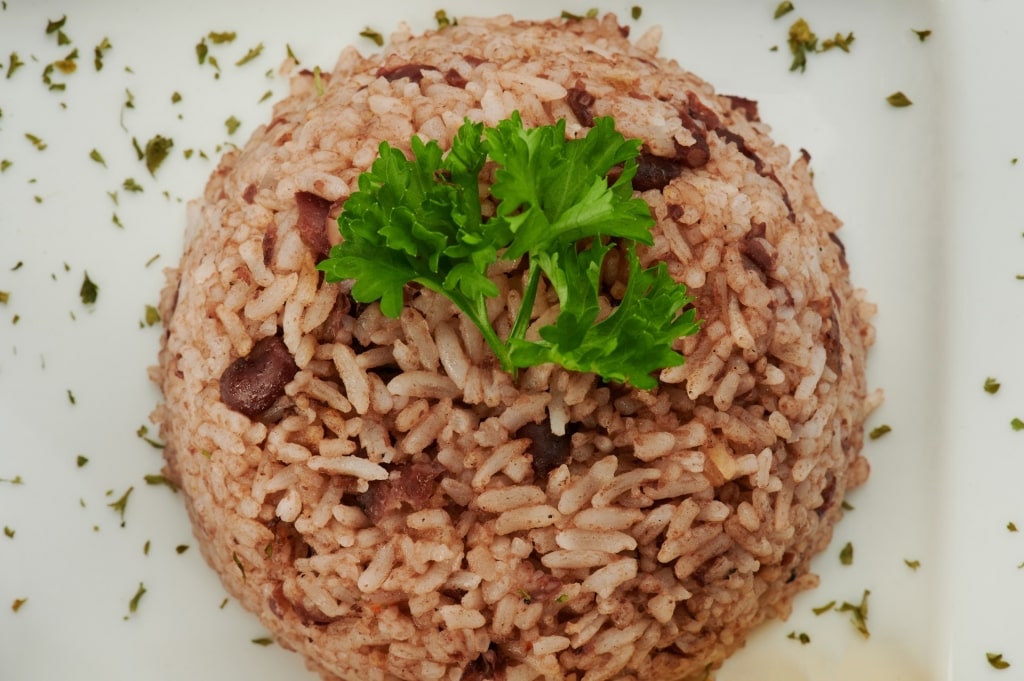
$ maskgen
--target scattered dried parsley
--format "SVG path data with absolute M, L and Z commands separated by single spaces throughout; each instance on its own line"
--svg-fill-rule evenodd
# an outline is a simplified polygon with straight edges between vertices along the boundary
M 585 15 L 580 15 L 564 10 L 561 12 L 560 17 L 569 21 L 581 21 L 585 18 L 595 18 L 598 14 L 597 8 L 592 8 L 587 11 Z
M 252 643 L 257 645 L 266 647 L 272 644 L 273 640 L 268 637 L 262 637 L 260 638 L 255 638 L 251 640 Z
M 1015 417 L 1010 421 L 1011 428 L 1015 431 L 1019 431 L 1024 430 L 1024 421 L 1017 417 Z
M 850 32 L 845 36 L 837 32 L 834 37 L 823 41 L 821 45 L 820 52 L 824 52 L 836 48 L 840 49 L 844 52 L 850 53 L 850 45 L 855 41 L 854 32 Z
M 223 610 L 227 605 L 229 602 L 229 600 L 226 596 L 222 601 L 219 606 L 219 609 Z
M 119 499 L 106 505 L 115 510 L 120 515 L 121 521 L 121 526 L 124 527 L 125 523 L 125 514 L 129 498 L 134 488 L 133 486 L 130 486 Z
M 14 266 L 9 269 L 13 272 L 17 271 L 22 268 L 24 264 L 23 261 L 19 260 Z
M 173 140 L 157 134 L 146 143 L 144 154 L 146 166 L 151 175 L 155 177 L 155 172 L 167 157 L 171 148 L 173 148 Z
M 10 79 L 16 71 L 19 68 L 26 63 L 20 59 L 17 52 L 11 52 L 10 59 L 5 78 Z
M 901 108 L 910 106 L 914 103 L 901 91 L 897 91 L 889 95 L 886 100 L 890 105 L 896 108 Z
M 145 305 L 145 322 L 148 327 L 160 323 L 161 319 L 160 313 L 156 307 L 151 305 Z
M 122 188 L 130 192 L 140 193 L 144 191 L 143 187 L 133 178 L 126 178 L 122 184 Z
M 233 135 L 237 131 L 241 124 L 239 120 L 235 116 L 231 116 L 225 121 L 225 125 L 227 129 L 229 135 Z
M 11 610 L 15 613 L 17 613 L 27 601 L 29 599 L 26 597 L 24 598 L 18 598 L 13 601 L 11 606 Z
M 1003 659 L 1002 653 L 994 653 L 988 652 L 986 654 L 986 658 L 989 664 L 994 668 L 998 670 L 1003 670 L 1008 668 L 1011 666 L 1009 662 Z
M 245 56 L 236 62 L 234 66 L 242 66 L 257 58 L 262 52 L 264 48 L 264 44 L 261 42 L 255 47 L 249 49 Z
M 787 0 L 783 0 L 785 1 L 779 3 L 775 10 L 773 17 L 774 19 L 778 19 L 782 17 L 795 9 L 793 3 Z
M 150 549 L 151 545 L 151 541 L 150 540 L 146 540 L 143 547 L 143 554 L 146 556 L 150 555 L 149 554 Z
M 995 394 L 1000 390 L 1001 385 L 996 378 L 992 377 L 987 377 L 984 382 L 984 389 L 987 393 L 991 394 Z
M 7 483 L 13 485 L 23 485 L 24 481 L 20 475 L 16 475 L 12 478 L 4 478 L 0 477 L 0 483 Z
M 912 570 L 916 571 L 920 568 L 921 564 L 919 560 L 904 559 L 904 564 Z
M 94 148 L 91 151 L 89 156 L 91 160 L 104 166 L 105 167 L 107 165 L 104 158 L 100 152 Z
M 273 545 L 273 541 L 269 541 L 264 548 L 264 554 L 267 559 L 272 559 L 274 546 Z
M 891 432 L 892 428 L 888 424 L 883 424 L 869 431 L 869 437 L 871 440 L 875 440 Z
M 33 134 L 29 133 L 25 133 L 25 137 L 35 146 L 37 150 L 42 151 L 47 148 L 47 144 L 39 137 Z
M 445 10 L 440 9 L 435 12 L 435 19 L 439 29 L 442 28 L 453 25 L 457 25 L 457 21 L 449 18 Z
M 321 73 L 320 67 L 316 66 L 313 71 L 314 81 L 315 88 L 318 96 L 323 96 L 325 90 Z
M 867 626 L 868 612 L 868 598 L 870 594 L 869 590 L 865 589 L 859 604 L 853 604 L 848 602 L 844 602 L 836 608 L 836 612 L 849 612 L 851 616 L 851 621 L 856 629 L 860 633 L 866 638 L 870 638 L 870 633 Z
M 124 226 L 116 212 L 112 214 L 112 223 L 119 228 L 124 229 Z
M 208 47 L 206 43 L 206 39 L 204 37 L 200 42 L 196 44 L 195 49 L 199 65 L 203 65 L 205 63 L 208 55 Z
M 271 98 L 273 94 L 271 90 L 267 90 L 262 96 L 259 100 L 258 104 L 259 103 L 266 101 Z
M 171 101 L 173 105 L 182 101 L 182 96 L 179 92 L 175 91 L 176 92 L 173 92 L 171 96 Z
M 364 30 L 359 33 L 360 36 L 370 39 L 378 46 L 383 46 L 384 42 L 384 39 L 381 33 L 367 26 Z
M 0 290 L 0 304 L 5 304 L 9 303 L 10 293 L 7 291 Z
M 642 7 L 638 5 L 631 6 L 631 18 L 634 20 L 639 20 L 642 15 Z
M 923 30 L 911 29 L 914 34 L 916 34 L 920 42 L 925 42 L 929 38 L 932 33 L 932 30 L 928 29 Z
M 793 631 L 788 634 L 786 638 L 799 641 L 803 645 L 810 644 L 811 640 L 808 634 L 804 632 L 799 632 Z
M 140 602 L 142 598 L 147 591 L 142 582 L 140 582 L 136 592 L 129 602 L 129 613 L 135 613 L 137 610 Z
M 5 525 L 3 529 L 3 532 L 5 536 L 11 539 L 15 538 L 16 531 L 9 527 Z
M 836 601 L 832 600 L 824 605 L 817 607 L 812 608 L 812 612 L 817 616 L 819 616 L 834 609 L 836 605 Z
M 845 566 L 852 565 L 854 557 L 854 549 L 851 542 L 847 542 L 841 550 L 839 554 L 840 563 Z
M 1010 521 L 1007 525 L 1007 529 L 1008 531 L 1013 533 L 1018 532 L 1018 529 L 1014 522 Z
M 76 400 L 75 396 L 72 391 L 73 390 L 68 389 L 67 392 L 67 396 L 70 404 L 72 405 L 76 405 Z
M 13 161 L 8 159 L 0 160 L 0 172 L 4 172 L 13 165 Z
M 98 297 L 98 292 L 99 288 L 97 284 L 91 280 L 87 272 L 85 272 L 82 285 L 81 285 L 79 293 L 82 303 L 88 305 L 94 304 Z
M 76 467 L 81 468 L 88 464 L 89 460 L 87 456 L 81 455 L 77 455 L 76 460 Z
M 144 265 L 145 269 L 149 267 L 159 259 L 160 255 L 161 254 L 156 254 L 150 258 Z
M 108 38 L 104 37 L 102 41 L 94 48 L 94 67 L 97 72 L 102 70 L 104 53 L 109 50 L 112 46 Z
M 208 33 L 208 37 L 213 44 L 224 44 L 233 42 L 235 40 L 237 33 L 233 31 L 216 32 L 212 31 Z
M 815 52 L 817 48 L 817 37 L 810 28 L 807 22 L 801 18 L 794 22 L 789 29 L 788 42 L 793 58 L 789 71 L 799 70 L 803 73 L 806 69 L 807 54 Z
M 57 36 L 57 45 L 65 45 L 70 44 L 70 40 L 62 30 L 66 22 L 67 18 L 65 14 L 60 20 L 48 20 L 45 34 L 50 35 L 56 32 Z
M 157 449 L 163 449 L 165 445 L 148 437 L 148 427 L 143 424 L 137 429 L 136 434 L 138 437 Z
M 53 62 L 54 66 L 59 70 L 66 75 L 73 73 L 77 70 L 78 49 L 76 48 L 63 59 Z
M 290 45 L 286 43 L 286 55 L 294 61 L 295 65 L 299 65 L 300 63 L 299 59 L 297 58 Z
M 178 487 L 171 481 L 162 475 L 156 474 L 148 474 L 144 476 L 145 482 L 149 485 L 166 485 L 171 491 L 175 493 L 178 491 Z
M 246 575 L 244 567 L 241 561 L 236 552 L 232 552 L 232 557 L 234 562 L 238 568 L 241 574 L 243 582 L 247 581 L 246 580 Z
M 189 545 L 185 544 L 180 544 L 175 547 L 175 552 L 179 555 L 183 554 L 185 552 L 189 549 Z

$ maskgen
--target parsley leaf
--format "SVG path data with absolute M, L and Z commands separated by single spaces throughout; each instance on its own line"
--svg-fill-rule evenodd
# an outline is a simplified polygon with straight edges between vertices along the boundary
M 685 359 L 671 347 L 676 339 L 700 329 L 685 286 L 672 280 L 664 264 L 643 269 L 634 243 L 651 244 L 653 220 L 646 202 L 633 196 L 632 185 L 640 142 L 623 138 L 610 118 L 598 118 L 585 138 L 566 140 L 564 123 L 527 129 L 516 112 L 492 129 L 467 121 L 458 132 L 447 155 L 436 142 L 411 138 L 412 158 L 383 141 L 373 167 L 358 179 L 359 190 L 350 196 L 338 223 L 343 240 L 318 267 L 330 282 L 354 278 L 352 297 L 360 303 L 379 301 L 383 314 L 397 318 L 404 304 L 404 287 L 413 282 L 448 297 L 478 328 L 506 371 L 552 362 L 646 389 L 657 386 L 652 371 L 682 364 Z M 522 260 L 528 270 L 520 307 L 507 338 L 500 338 L 487 315 L 487 300 L 500 292 L 487 271 L 499 259 Z M 601 269 L 605 257 L 614 247 L 623 250 L 630 274 L 621 302 L 600 320 Z M 545 278 L 561 305 L 555 323 L 539 329 L 539 340 L 525 339 L 540 279 Z M 497 165 L 490 194 L 498 202 L 492 218 L 482 218 L 479 176 L 488 158 Z M 609 184 L 609 170 L 621 166 L 619 176 Z

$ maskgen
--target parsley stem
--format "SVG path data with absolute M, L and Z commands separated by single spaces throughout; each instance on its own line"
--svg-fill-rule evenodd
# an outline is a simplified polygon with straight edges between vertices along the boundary
M 477 305 L 458 292 L 446 289 L 441 284 L 426 277 L 419 277 L 414 280 L 425 287 L 449 298 L 478 328 L 482 336 L 498 358 L 503 371 L 514 373 L 515 369 L 512 363 L 508 349 L 492 326 L 488 317 L 485 300 L 481 299 Z
M 527 285 L 523 293 L 522 299 L 506 344 L 513 339 L 523 339 L 529 324 L 542 271 L 536 259 L 531 258 L 529 262 L 529 273 Z

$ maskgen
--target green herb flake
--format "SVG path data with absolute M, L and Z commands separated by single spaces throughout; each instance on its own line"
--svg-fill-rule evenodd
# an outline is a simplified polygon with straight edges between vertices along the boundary
M 267 90 L 260 98 L 258 103 L 261 103 L 266 101 L 270 99 L 273 95 L 272 91 L 271 90 Z
M 886 100 L 893 108 L 902 108 L 911 106 L 914 103 L 901 91 L 896 91 L 888 96 Z
M 136 592 L 129 602 L 129 613 L 136 613 L 142 597 L 148 592 L 141 581 Z
M 91 151 L 89 156 L 91 160 L 102 165 L 106 167 L 107 165 L 104 158 L 100 152 L 94 148 Z
M 28 139 L 37 150 L 42 151 L 47 148 L 47 144 L 39 137 L 33 134 L 29 133 L 25 133 L 25 138 Z
M 227 606 L 229 602 L 229 598 L 225 597 L 222 601 L 218 607 L 218 609 L 222 610 Z
M 1024 421 L 1017 417 L 1015 417 L 1010 421 L 1011 428 L 1015 431 L 1019 431 L 1024 430 Z
M 89 460 L 87 456 L 81 455 L 77 455 L 76 460 L 76 467 L 81 468 L 88 464 Z
M 248 51 L 244 56 L 235 63 L 235 66 L 242 66 L 257 58 L 262 52 L 264 48 L 264 44 L 261 41 L 257 46 L 250 49 Z
M 1007 530 L 1012 533 L 1014 533 L 1018 532 L 1018 529 L 1014 522 L 1010 521 L 1007 525 Z
M 664 263 L 643 270 L 634 244 L 652 244 L 650 207 L 631 193 L 640 140 L 625 140 L 609 117 L 598 118 L 585 138 L 566 140 L 564 120 L 555 125 L 525 128 L 518 114 L 492 128 L 468 121 L 460 128 L 446 156 L 437 143 L 411 138 L 413 158 L 382 142 L 379 157 L 359 181 L 360 190 L 350 196 L 338 224 L 343 240 L 318 267 L 330 282 L 354 278 L 353 299 L 367 303 L 378 301 L 385 316 L 397 318 L 402 310 L 405 285 L 415 283 L 444 294 L 477 326 L 504 370 L 514 374 L 518 369 L 553 362 L 573 371 L 597 373 L 605 379 L 649 390 L 658 384 L 651 372 L 683 364 L 684 358 L 671 347 L 677 339 L 700 330 L 686 287 L 671 278 Z M 485 273 L 500 258 L 512 260 L 526 256 L 529 263 L 523 300 L 505 340 L 490 323 L 486 301 L 500 293 Z M 616 243 L 622 244 L 629 278 L 617 308 L 598 322 L 602 263 Z M 542 277 L 559 299 L 560 315 L 533 340 L 524 338 Z M 498 203 L 495 216 L 485 222 L 480 209 L 479 175 L 489 157 L 500 167 L 490 193 Z M 608 172 L 619 165 L 624 169 L 611 184 Z
M 183 554 L 189 549 L 189 545 L 185 544 L 180 544 L 175 547 L 175 553 L 179 555 Z
M 176 91 L 172 93 L 170 100 L 172 104 L 176 104 L 182 101 L 182 95 Z
M 834 609 L 836 605 L 836 601 L 832 600 L 824 605 L 812 608 L 812 612 L 817 616 L 819 616 Z
M 146 484 L 154 486 L 163 485 L 169 488 L 172 492 L 177 493 L 178 487 L 171 481 L 162 475 L 156 474 L 148 474 L 144 476 Z
M 124 229 L 124 226 L 116 212 L 112 214 L 112 223 L 120 229 Z
M 100 43 L 94 47 L 94 67 L 97 72 L 102 70 L 103 64 L 104 53 L 111 49 L 112 45 L 107 37 L 104 37 Z
M 302 62 L 298 59 L 290 45 L 290 44 L 286 43 L 286 53 L 287 57 L 293 61 L 296 66 Z
M 255 638 L 250 641 L 254 644 L 265 647 L 273 644 L 273 639 L 268 637 L 263 637 L 259 638 Z
M 383 46 L 384 42 L 383 34 L 367 26 L 364 30 L 359 33 L 360 36 L 368 39 L 374 42 L 378 47 Z
M 773 18 L 777 20 L 782 17 L 791 12 L 795 9 L 793 3 L 788 0 L 784 0 L 778 4 L 774 12 Z
M 802 645 L 808 645 L 811 641 L 810 636 L 804 632 L 800 632 L 792 631 L 787 636 L 788 639 L 795 640 L 799 641 Z
M 76 399 L 74 393 L 69 388 L 67 391 L 67 396 L 70 404 L 72 405 L 76 405 Z
M 246 573 L 243 565 L 239 557 L 236 552 L 232 552 L 232 557 L 233 561 L 239 570 L 240 571 L 243 583 L 246 581 Z
M 795 21 L 789 28 L 788 43 L 793 59 L 789 71 L 799 70 L 803 73 L 806 69 L 807 54 L 816 52 L 818 39 L 805 20 L 801 18 Z
M 597 18 L 599 14 L 599 9 L 595 7 L 587 10 L 586 15 L 585 13 L 586 18 L 591 18 L 589 19 Z
M 225 121 L 225 125 L 227 129 L 229 136 L 234 134 L 237 131 L 241 124 L 239 120 L 235 116 L 231 116 Z
M 28 598 L 24 597 L 25 598 L 18 598 L 13 601 L 11 607 L 12 612 L 17 613 L 23 606 L 27 602 Z
M 44 203 L 43 202 L 43 197 L 38 195 L 34 195 L 33 200 L 38 204 Z
M 1001 386 L 1000 382 L 993 377 L 987 377 L 984 382 L 983 386 L 984 392 L 991 394 L 996 394 L 999 390 Z
M 46 34 L 49 35 L 61 31 L 66 23 L 67 18 L 65 14 L 60 19 L 54 20 L 48 20 L 46 28 Z
M 145 162 L 146 167 L 151 176 L 155 177 L 155 172 L 167 157 L 174 144 L 172 139 L 163 137 L 159 134 L 147 141 L 144 152 Z
M 434 16 L 437 23 L 439 29 L 450 26 L 454 23 L 448 16 L 444 9 L 440 9 L 436 11 Z
M 891 432 L 892 428 L 887 424 L 883 424 L 871 430 L 868 435 L 870 440 L 876 440 Z
M 849 54 L 851 46 L 855 39 L 854 33 L 850 32 L 845 36 L 837 32 L 834 37 L 823 41 L 819 51 L 823 52 L 837 48 Z
M 130 486 L 123 494 L 120 498 L 106 505 L 116 511 L 119 515 L 121 520 L 121 526 L 124 527 L 125 523 L 125 514 L 129 498 L 135 487 Z
M 0 290 L 0 304 L 8 304 L 10 297 L 10 292 L 6 291 Z
M 868 598 L 870 594 L 869 590 L 865 589 L 862 595 L 861 601 L 857 604 L 845 602 L 836 607 L 836 611 L 850 613 L 852 623 L 857 631 L 862 634 L 865 638 L 870 638 L 870 633 L 867 625 L 868 615 Z
M 923 30 L 911 29 L 912 31 L 918 38 L 921 43 L 925 42 L 932 34 L 932 30 L 928 29 Z
M 76 48 L 63 59 L 53 62 L 54 66 L 64 74 L 68 75 L 75 72 L 77 69 L 78 50 Z
M 219 78 L 219 74 L 220 68 L 218 60 L 211 54 L 208 58 L 208 63 L 218 72 L 215 76 L 215 78 Z
M 25 65 L 25 62 L 20 59 L 17 52 L 12 52 L 9 59 L 9 64 L 6 73 L 6 78 L 10 79 L 17 70 L 19 68 Z
M 161 317 L 157 308 L 152 305 L 145 305 L 145 322 L 147 326 L 153 326 L 161 322 Z
M 570 12 L 566 10 L 562 10 L 559 17 L 568 21 L 582 21 L 584 18 L 584 16 Z
M 643 10 L 641 6 L 637 5 L 633 5 L 631 8 L 631 18 L 634 20 L 638 20 L 641 18 Z
M 269 541 L 264 548 L 264 554 L 267 559 L 272 558 L 274 549 L 273 541 Z
M 213 44 L 224 44 L 233 42 L 238 34 L 234 31 L 230 31 L 218 32 L 210 31 L 207 36 Z
M 13 165 L 13 161 L 9 159 L 0 160 L 0 172 L 4 172 Z
M 143 187 L 133 178 L 126 178 L 122 184 L 122 188 L 127 191 L 135 193 L 140 193 L 144 191 Z
M 146 540 L 143 547 L 143 552 L 144 556 L 148 556 L 150 551 L 151 546 L 151 542 L 150 540 Z
M 4 525 L 3 532 L 5 536 L 11 539 L 15 538 L 16 531 L 8 526 Z
M 163 449 L 165 445 L 148 437 L 148 427 L 143 424 L 137 430 L 135 435 L 157 449 Z
M 1005 670 L 1011 666 L 1009 662 L 1004 659 L 1002 653 L 995 653 L 989 652 L 985 654 L 988 662 L 994 669 L 1001 670 Z
M 82 303 L 86 305 L 90 305 L 95 303 L 98 297 L 99 286 L 91 280 L 87 272 L 85 272 L 79 293 Z
M 839 556 L 840 563 L 845 566 L 853 565 L 854 553 L 854 548 L 851 542 L 847 542 L 841 550 Z
M 202 65 L 206 62 L 209 48 L 206 43 L 206 39 L 204 37 L 195 47 L 196 56 L 199 64 Z
M 186 160 L 190 159 L 194 153 L 194 149 L 190 148 L 183 150 L 183 155 Z
M 914 571 L 916 571 L 922 566 L 919 560 L 904 559 L 904 562 L 907 567 Z
M 155 254 L 148 259 L 144 265 L 145 269 L 149 267 L 153 264 L 160 258 L 160 254 Z

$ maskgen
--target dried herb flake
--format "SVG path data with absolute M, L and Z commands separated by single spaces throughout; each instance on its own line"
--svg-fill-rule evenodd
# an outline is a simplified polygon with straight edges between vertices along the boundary
M 144 191 L 143 187 L 133 178 L 126 178 L 122 184 L 122 188 L 129 192 L 140 193 Z
M 89 156 L 91 160 L 104 166 L 105 167 L 107 165 L 104 158 L 100 152 L 94 148 L 91 151 Z
M 851 542 L 847 542 L 841 550 L 839 556 L 840 563 L 845 566 L 852 565 L 854 557 L 854 548 Z
M 631 18 L 634 20 L 639 20 L 642 15 L 642 7 L 638 5 L 631 6 Z
M 793 3 L 788 0 L 784 0 L 778 4 L 774 12 L 773 18 L 777 20 L 782 17 L 791 12 L 795 9 Z
M 77 455 L 76 460 L 76 467 L 81 468 L 88 464 L 89 460 L 87 456 L 81 455 Z
M 1001 670 L 1005 670 L 1011 666 L 1009 662 L 1004 659 L 1002 653 L 993 653 L 989 652 L 985 654 L 988 662 L 994 669 Z
M 286 43 L 286 53 L 287 57 L 291 58 L 293 62 L 294 62 L 296 66 L 300 64 L 300 62 L 293 51 L 290 45 Z
M 27 596 L 23 598 L 18 598 L 13 601 L 11 606 L 11 610 L 16 614 L 28 600 Z
M 140 601 L 147 591 L 142 582 L 140 582 L 136 592 L 129 602 L 129 613 L 134 613 L 137 611 Z
M 374 42 L 378 47 L 383 46 L 384 42 L 383 34 L 367 26 L 364 30 L 359 33 L 360 36 L 368 39 Z
M 789 71 L 799 70 L 803 73 L 806 69 L 807 53 L 814 53 L 817 49 L 817 43 L 818 39 L 805 20 L 801 18 L 795 21 L 789 28 L 788 43 L 793 59 Z
M 984 391 L 990 394 L 995 394 L 1000 390 L 1001 385 L 999 381 L 993 377 L 987 377 L 985 380 L 983 385 Z
M 916 34 L 920 42 L 924 42 L 932 35 L 932 30 L 928 29 L 923 30 L 911 29 L 914 34 Z
M 444 9 L 440 9 L 435 12 L 435 19 L 439 29 L 453 25 L 457 25 L 457 20 L 454 21 L 450 19 Z
M 17 52 L 11 52 L 10 58 L 5 78 L 10 79 L 16 71 L 19 68 L 26 63 L 20 59 Z
M 1011 428 L 1015 431 L 1019 431 L 1024 430 L 1024 421 L 1017 417 L 1015 417 L 1010 421 Z
M 208 46 L 204 37 L 200 42 L 196 44 L 195 49 L 197 57 L 198 62 L 201 66 L 205 63 L 208 55 Z
M 869 439 L 875 440 L 891 432 L 892 428 L 887 424 L 883 424 L 869 431 Z
M 11 539 L 15 538 L 16 531 L 9 527 L 5 525 L 3 529 L 3 532 L 5 536 Z
M 919 560 L 904 559 L 904 563 L 912 570 L 916 571 L 920 568 L 921 564 Z
M 156 307 L 151 305 L 145 305 L 145 322 L 148 327 L 160 323 L 161 319 L 160 313 Z
M 122 528 L 125 524 L 125 514 L 129 498 L 134 488 L 133 486 L 130 486 L 119 499 L 106 505 L 113 509 L 120 515 Z
M 87 272 L 85 272 L 79 293 L 82 303 L 86 305 L 90 305 L 95 303 L 98 297 L 99 286 L 91 280 Z
M 255 638 L 251 640 L 252 643 L 257 645 L 266 647 L 273 644 L 273 639 L 266 637 L 262 637 L 260 638 Z
M 10 297 L 10 292 L 6 291 L 0 290 L 0 304 L 8 304 Z
M 1018 532 L 1018 529 L 1014 522 L 1010 521 L 1007 525 L 1007 530 L 1010 532 L 1014 533 Z
M 145 164 L 151 175 L 155 177 L 155 172 L 167 157 L 174 144 L 172 139 L 164 137 L 158 134 L 149 140 L 146 144 L 144 152 Z
M 834 609 L 836 605 L 836 601 L 832 600 L 824 605 L 812 608 L 812 612 L 817 616 L 819 616 Z
M 911 106 L 914 103 L 901 91 L 896 91 L 888 96 L 886 100 L 893 108 L 902 108 Z
M 148 474 L 144 476 L 145 482 L 149 485 L 166 485 L 172 492 L 177 493 L 178 487 L 171 481 L 162 475 L 156 474 Z
M 249 49 L 245 56 L 236 62 L 234 66 L 242 66 L 257 58 L 262 52 L 264 48 L 264 44 L 261 42 L 255 47 Z
M 233 42 L 238 34 L 234 31 L 230 31 L 218 32 L 212 31 L 208 33 L 208 37 L 213 44 L 224 44 Z
M 143 424 L 137 430 L 135 435 L 157 449 L 163 449 L 165 445 L 148 437 L 148 427 Z
M 788 634 L 786 638 L 799 641 L 803 645 L 810 644 L 811 640 L 808 634 L 804 632 L 799 632 L 793 631 Z
M 235 116 L 231 116 L 225 121 L 225 125 L 227 129 L 229 135 L 233 135 L 237 131 L 241 124 L 241 123 Z
M 100 43 L 94 48 L 94 67 L 97 72 L 102 70 L 104 53 L 109 50 L 112 46 L 108 38 L 104 37 Z
M 868 598 L 870 594 L 870 590 L 865 589 L 859 604 L 853 604 L 849 602 L 844 602 L 835 608 L 837 612 L 849 612 L 851 616 L 851 621 L 855 628 L 866 638 L 870 638 L 870 633 L 867 625 L 868 613 Z
M 179 556 L 185 552 L 189 549 L 189 545 L 185 544 L 180 544 L 175 547 L 175 551 Z
M 34 145 L 37 150 L 42 151 L 47 148 L 47 144 L 39 137 L 33 134 L 29 133 L 25 133 L 25 137 Z

